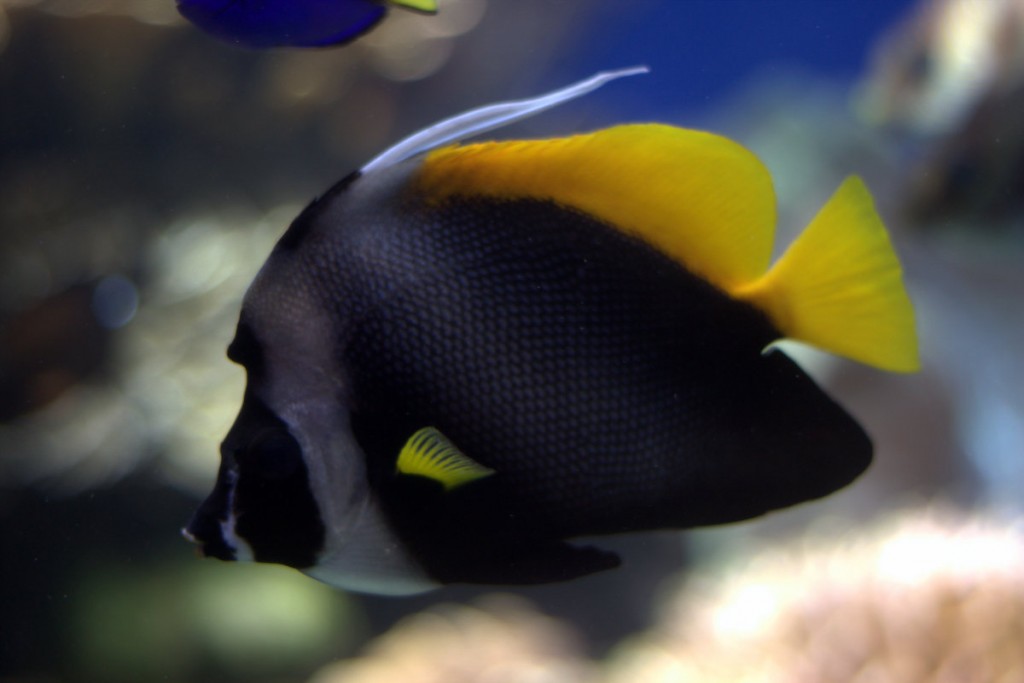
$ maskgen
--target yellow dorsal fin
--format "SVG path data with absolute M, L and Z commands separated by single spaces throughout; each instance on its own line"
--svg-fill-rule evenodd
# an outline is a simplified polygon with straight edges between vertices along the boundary
M 466 456 L 439 431 L 433 427 L 425 427 L 415 432 L 406 443 L 400 452 L 395 469 L 403 474 L 423 476 L 440 482 L 447 490 L 493 474 L 494 470 L 483 466 Z
M 413 186 L 434 202 L 450 197 L 480 195 L 512 199 L 546 199 L 575 208 L 642 239 L 716 286 L 727 289 L 755 280 L 766 272 L 770 259 L 775 221 L 775 200 L 769 172 L 753 154 L 735 142 L 714 134 L 655 124 L 623 125 L 588 134 L 549 140 L 494 142 L 442 148 L 427 154 Z
M 731 291 L 734 296 L 749 301 L 766 312 L 780 331 L 786 336 L 885 370 L 909 372 L 919 368 L 918 346 L 912 306 L 903 284 L 901 267 L 868 190 L 858 177 L 850 177 L 845 180 L 805 230 L 764 277 L 748 285 Z

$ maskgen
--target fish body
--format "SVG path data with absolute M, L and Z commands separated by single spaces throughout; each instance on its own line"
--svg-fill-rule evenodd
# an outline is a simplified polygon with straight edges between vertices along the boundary
M 803 336 L 879 366 L 908 371 L 917 363 L 912 317 L 894 256 L 862 183 L 845 182 L 791 252 L 768 270 L 774 204 L 767 172 L 748 151 L 724 137 L 645 123 L 560 139 L 448 146 L 354 173 L 308 207 L 287 230 L 247 293 L 229 356 L 246 367 L 248 383 L 241 413 L 223 444 L 219 482 L 186 531 L 210 556 L 286 563 L 334 585 L 372 592 L 406 593 L 454 582 L 525 584 L 568 579 L 618 565 L 615 554 L 569 543 L 575 537 L 731 522 L 828 494 L 853 480 L 870 463 L 872 446 L 863 429 L 789 358 L 769 345 L 785 336 Z M 820 235 L 838 224 L 856 233 L 820 254 Z M 821 329 L 820 295 L 831 291 L 832 325 L 847 324 L 844 330 Z M 805 259 L 822 262 L 817 284 L 803 282 Z M 834 265 L 852 258 L 858 267 L 838 274 Z M 873 293 L 848 293 L 851 277 Z M 849 317 L 861 337 L 850 346 Z M 812 287 L 809 298 L 787 291 Z M 869 251 L 866 271 L 857 249 Z
M 437 9 L 434 0 L 178 0 L 178 12 L 202 29 L 225 40 L 255 48 L 283 47 L 323 47 L 344 44 L 369 31 L 385 17 L 389 6 L 398 6 L 432 14 Z

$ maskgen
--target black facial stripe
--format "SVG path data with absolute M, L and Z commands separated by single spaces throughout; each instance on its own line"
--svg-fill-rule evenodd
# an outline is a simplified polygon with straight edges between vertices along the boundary
M 271 429 L 257 435 L 248 446 L 244 454 L 247 471 L 268 481 L 280 480 L 288 478 L 302 465 L 302 458 L 301 449 L 296 441 L 289 433 L 276 429 Z
M 275 562 L 299 568 L 312 566 L 323 544 L 325 530 L 309 486 L 307 469 L 303 463 L 288 477 L 275 480 L 262 478 L 242 470 L 236 492 L 236 509 L 238 513 L 235 531 L 252 546 L 256 561 Z
M 264 562 L 275 562 L 299 568 L 312 566 L 324 543 L 325 529 L 310 486 L 309 475 L 299 444 L 290 433 L 286 424 L 267 408 L 262 401 L 247 392 L 239 418 L 224 443 L 237 468 L 238 477 L 234 492 L 235 532 L 251 546 L 256 560 Z

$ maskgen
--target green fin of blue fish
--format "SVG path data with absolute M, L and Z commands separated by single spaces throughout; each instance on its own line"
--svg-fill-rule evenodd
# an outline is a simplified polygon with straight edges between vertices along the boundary
M 182 15 L 207 32 L 229 42 L 253 48 L 296 47 L 324 47 L 344 44 L 366 33 L 380 23 L 392 6 L 430 14 L 437 12 L 436 0 L 261 0 L 257 2 L 246 2 L 239 0 L 177 0 L 177 8 Z
M 464 454 L 435 427 L 425 427 L 415 432 L 401 449 L 397 463 L 397 470 L 403 474 L 427 477 L 441 483 L 448 491 L 465 484 L 492 475 L 495 471 L 476 462 Z
M 389 0 L 390 4 L 422 12 L 432 14 L 437 12 L 437 4 L 436 0 Z
M 846 181 L 787 253 L 770 269 L 775 227 L 776 201 L 769 172 L 754 154 L 735 141 L 710 133 L 657 124 L 622 125 L 590 134 L 547 140 L 492 142 L 440 148 L 427 155 L 413 182 L 425 200 L 438 203 L 457 196 L 487 196 L 502 199 L 542 199 L 578 209 L 646 242 L 718 288 L 761 309 L 783 335 L 885 370 L 908 372 L 919 368 L 918 349 L 912 306 L 904 287 L 899 262 L 866 188 L 857 178 Z

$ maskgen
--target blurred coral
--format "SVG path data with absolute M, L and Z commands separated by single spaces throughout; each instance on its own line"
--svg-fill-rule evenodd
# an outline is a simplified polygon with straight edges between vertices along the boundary
M 657 625 L 647 634 L 619 648 L 609 665 L 608 683 L 642 681 L 693 681 L 787 683 L 838 681 L 909 683 L 959 681 L 1024 681 L 1024 529 L 1020 522 L 968 517 L 947 509 L 904 514 L 871 533 L 808 538 L 792 545 L 763 551 L 729 574 L 689 580 L 666 604 Z
M 521 600 L 502 595 L 485 597 L 474 606 L 444 605 L 409 617 L 371 643 L 362 656 L 327 666 L 310 679 L 310 683 L 372 683 L 398 680 L 409 683 L 595 682 L 728 683 L 820 683 L 826 681 L 894 683 L 986 682 L 1019 683 L 1024 680 L 1024 521 L 971 515 L 944 506 L 906 510 L 873 529 L 821 527 L 816 533 L 745 556 L 727 558 L 725 568 L 680 578 L 681 586 L 667 592 L 653 628 L 617 646 L 603 663 L 587 660 L 576 637 L 565 624 L 542 615 Z
M 858 104 L 862 114 L 872 122 L 901 125 L 926 134 L 948 132 L 960 127 L 982 99 L 1010 92 L 1024 83 L 1024 2 L 1017 0 L 922 0 L 906 20 L 889 31 L 876 46 L 869 75 L 862 87 Z
M 862 84 L 855 104 L 864 120 L 908 134 L 923 144 L 921 160 L 911 174 L 905 193 L 905 215 L 915 223 L 943 224 L 959 219 L 1003 220 L 1024 210 L 1019 188 L 1024 180 L 1024 121 L 1019 114 L 1024 95 L 1024 0 L 922 0 L 909 18 L 889 32 L 877 45 L 869 71 Z
M 583 683 L 594 679 L 594 667 L 580 656 L 580 644 L 566 625 L 542 615 L 525 602 L 509 596 L 495 595 L 480 600 L 476 606 L 446 605 L 408 617 L 387 633 L 375 640 L 361 657 L 333 664 L 323 669 L 310 679 L 310 683 L 472 683 Z
M 0 469 L 0 480 L 43 481 L 58 488 L 76 490 L 92 487 L 124 475 L 152 455 L 163 455 L 161 470 L 173 482 L 199 491 L 217 466 L 210 449 L 230 426 L 242 388 L 243 372 L 224 360 L 224 347 L 230 339 L 241 295 L 283 227 L 299 208 L 286 205 L 259 220 L 246 217 L 186 220 L 171 226 L 148 246 L 140 260 L 147 275 L 139 309 L 128 324 L 111 332 L 110 351 L 118 361 L 105 377 L 88 379 L 69 389 L 43 408 L 0 426 L 0 449 L 11 454 Z M 82 343 L 81 331 L 69 337 Z

